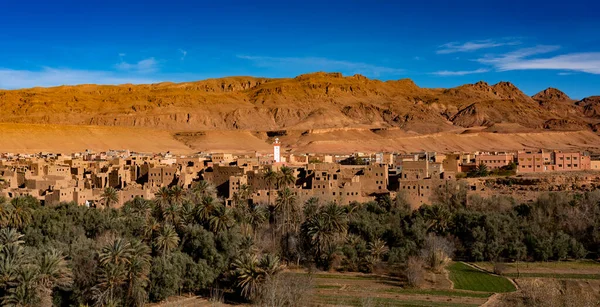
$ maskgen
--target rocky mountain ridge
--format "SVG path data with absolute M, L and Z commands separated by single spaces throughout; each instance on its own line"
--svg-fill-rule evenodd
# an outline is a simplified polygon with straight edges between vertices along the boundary
M 194 82 L 135 85 L 84 85 L 0 91 L 0 123 L 24 123 L 144 127 L 171 131 L 236 130 L 268 131 L 275 130 L 303 130 L 337 128 L 382 128 L 395 127 L 408 131 L 425 134 L 479 126 L 492 126 L 499 123 L 514 124 L 529 129 L 564 130 L 595 130 L 600 124 L 600 96 L 589 97 L 576 102 L 557 89 L 549 88 L 530 98 L 509 81 L 490 85 L 483 81 L 448 89 L 432 89 L 419 87 L 411 80 L 382 81 L 370 79 L 360 75 L 344 76 L 339 73 L 313 73 L 290 78 L 275 79 L 248 77 L 232 77 Z

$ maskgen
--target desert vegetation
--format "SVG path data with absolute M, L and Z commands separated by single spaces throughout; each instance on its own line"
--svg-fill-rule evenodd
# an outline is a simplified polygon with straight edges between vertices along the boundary
M 514 267 L 535 261 L 560 261 L 585 258 L 596 259 L 600 250 L 600 192 L 543 194 L 533 203 L 521 203 L 500 198 L 483 198 L 469 203 L 463 185 L 437 192 L 433 203 L 412 212 L 400 194 L 397 198 L 383 197 L 377 201 L 340 206 L 334 203 L 322 203 L 316 198 L 301 200 L 285 186 L 290 184 L 285 172 L 277 172 L 271 183 L 280 190 L 267 205 L 248 202 L 246 187 L 242 187 L 232 206 L 225 206 L 211 185 L 201 180 L 188 190 L 175 186 L 161 189 L 152 201 L 136 198 L 115 209 L 113 193 L 108 188 L 104 193 L 101 207 L 93 208 L 67 203 L 52 207 L 41 206 L 35 198 L 27 197 L 0 200 L 0 297 L 2 305 L 26 306 L 55 305 L 140 306 L 149 302 L 158 302 L 172 296 L 191 293 L 207 297 L 218 295 L 220 300 L 251 303 L 267 306 L 295 306 L 310 297 L 312 288 L 325 285 L 314 282 L 328 278 L 319 271 L 371 273 L 355 280 L 387 277 L 403 295 L 421 295 L 430 290 L 426 285 L 431 274 L 441 276 L 447 271 L 456 288 L 474 292 L 448 292 L 457 297 L 466 296 L 477 300 L 494 292 L 512 291 L 515 287 L 504 278 L 484 273 L 460 262 L 508 263 L 505 268 L 496 264 L 499 274 L 515 274 Z M 315 299 L 325 302 L 335 300 L 324 294 Z M 350 302 L 368 303 L 352 296 Z M 544 298 L 536 294 L 531 300 L 538 301 Z M 389 302 L 380 299 L 372 304 Z M 397 291 L 387 287 L 384 292 Z

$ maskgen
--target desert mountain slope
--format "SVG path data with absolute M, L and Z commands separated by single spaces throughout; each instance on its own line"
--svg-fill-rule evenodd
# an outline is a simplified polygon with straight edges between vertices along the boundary
M 418 133 L 432 133 L 452 130 L 460 127 L 491 126 L 497 123 L 513 123 L 527 128 L 561 130 L 589 129 L 599 121 L 594 102 L 576 105 L 559 90 L 549 89 L 532 97 L 527 96 L 511 83 L 503 82 L 493 85 L 482 82 L 446 89 L 422 89 L 409 79 L 383 82 L 358 75 L 345 77 L 338 73 L 314 73 L 291 78 L 274 79 L 247 77 L 233 77 L 183 83 L 164 83 L 144 85 L 121 85 L 115 86 L 85 85 L 0 91 L 0 122 L 75 125 L 130 126 L 176 131 L 223 130 L 246 130 L 257 131 L 319 129 L 349 127 L 353 128 L 394 127 Z
M 561 91 L 555 88 L 550 87 L 532 96 L 533 99 L 540 102 L 555 101 L 560 101 L 573 102 L 573 101 L 568 95 Z

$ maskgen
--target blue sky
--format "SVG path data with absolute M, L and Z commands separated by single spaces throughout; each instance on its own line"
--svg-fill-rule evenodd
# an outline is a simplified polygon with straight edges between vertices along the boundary
M 422 87 L 450 87 L 482 80 L 492 83 L 509 80 L 530 95 L 550 86 L 557 87 L 576 99 L 600 94 L 600 4 L 595 1 L 413 1 L 324 1 L 159 1 L 149 0 L 112 1 L 46 1 L 0 0 L 0 89 L 87 83 L 142 83 L 166 81 L 187 81 L 235 75 L 274 77 L 290 77 L 312 71 L 338 71 L 348 75 L 357 73 L 383 80 L 410 78 Z

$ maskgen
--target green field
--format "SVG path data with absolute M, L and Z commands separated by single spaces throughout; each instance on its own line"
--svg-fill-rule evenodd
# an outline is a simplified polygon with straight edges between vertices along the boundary
M 575 261 L 561 261 L 539 262 L 535 262 L 503 263 L 508 268 L 510 273 L 515 272 L 519 266 L 521 271 L 530 272 L 540 270 L 571 270 L 576 271 L 585 270 L 600 271 L 600 262 L 592 260 L 577 260 Z M 494 266 L 494 262 L 473 262 L 473 264 L 483 268 L 488 271 L 492 271 Z M 597 271 L 593 273 L 600 274 Z
M 515 278 L 544 278 L 567 279 L 596 279 L 596 280 L 600 279 L 600 274 L 588 274 L 566 273 L 519 273 L 521 274 L 513 273 L 504 274 L 504 275 Z
M 447 267 L 450 272 L 450 278 L 454 284 L 454 289 L 459 289 L 475 291 L 503 293 L 504 292 L 511 292 L 516 290 L 515 286 L 506 278 L 489 274 L 479 270 L 460 262 L 456 262 Z
M 421 301 L 417 300 L 400 300 L 389 298 L 365 297 L 342 296 L 338 295 L 318 295 L 316 302 L 323 304 L 353 306 L 361 306 L 370 305 L 366 302 L 370 302 L 376 306 L 387 306 L 410 307 L 414 306 L 417 307 L 429 306 L 466 307 L 470 307 L 479 306 L 476 304 L 470 304 L 446 302 Z

